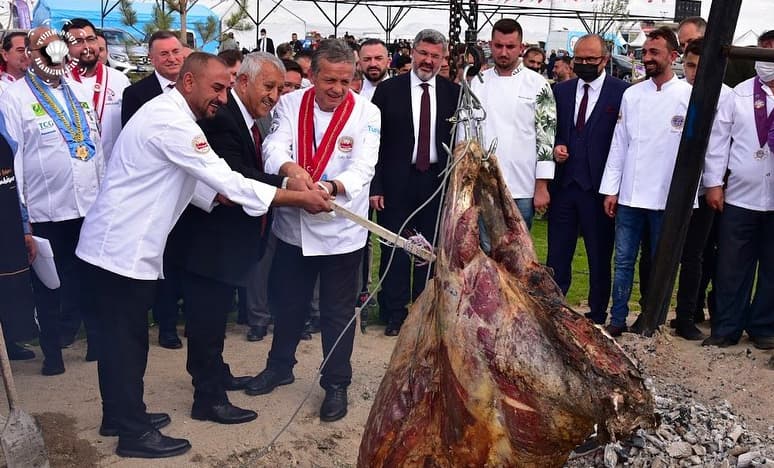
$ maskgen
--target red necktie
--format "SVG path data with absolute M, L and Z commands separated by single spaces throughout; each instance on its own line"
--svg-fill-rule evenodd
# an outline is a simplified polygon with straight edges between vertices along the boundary
M 253 138 L 255 146 L 256 160 L 258 169 L 262 172 L 264 171 L 264 166 L 262 158 L 262 151 L 261 144 L 262 144 L 260 132 L 257 123 L 253 123 L 255 124 L 251 127 L 251 131 Z
M 430 164 L 430 99 L 428 89 L 429 83 L 423 83 L 419 85 L 423 88 L 421 99 L 419 123 L 418 144 L 416 162 L 416 169 L 421 172 L 428 171 Z
M 576 124 L 576 128 L 578 132 L 582 131 L 585 126 L 586 120 L 586 113 L 588 105 L 588 94 L 589 84 L 584 84 L 584 93 L 579 107 L 577 119 Z

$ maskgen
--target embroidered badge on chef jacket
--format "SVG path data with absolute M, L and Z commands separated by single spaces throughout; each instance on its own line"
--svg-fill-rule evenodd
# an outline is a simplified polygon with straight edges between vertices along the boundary
M 676 115 L 672 117 L 671 122 L 672 127 L 676 130 L 680 130 L 683 128 L 684 124 L 684 116 L 678 115 Z
M 195 151 L 199 153 L 206 153 L 210 150 L 209 145 L 206 139 L 203 135 L 198 135 L 192 139 L 192 145 Z
M 32 103 L 32 108 L 33 112 L 36 117 L 41 117 L 46 115 L 46 112 L 42 105 L 38 103 L 34 103 L 33 105 Z
M 354 138 L 347 136 L 343 136 L 339 138 L 338 145 L 339 150 L 343 152 L 348 153 L 352 151 L 354 143 Z

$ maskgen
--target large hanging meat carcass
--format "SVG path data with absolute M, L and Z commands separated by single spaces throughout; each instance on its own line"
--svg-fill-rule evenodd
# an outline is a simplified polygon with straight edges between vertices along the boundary
M 596 430 L 599 439 L 621 438 L 637 427 L 654 424 L 654 403 L 635 364 L 607 334 L 567 306 L 549 271 L 538 262 L 530 236 L 504 184 L 494 156 L 488 157 L 473 139 L 456 147 L 440 230 L 435 277 L 413 307 L 402 328 L 388 368 L 376 396 L 360 446 L 358 467 L 561 467 L 572 450 Z M 482 249 L 481 237 L 484 232 L 492 248 Z

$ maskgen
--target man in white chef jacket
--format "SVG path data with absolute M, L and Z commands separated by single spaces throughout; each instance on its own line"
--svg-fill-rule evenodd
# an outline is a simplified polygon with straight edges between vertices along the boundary
M 50 376 L 65 372 L 60 345 L 59 317 L 80 311 L 88 321 L 91 313 L 81 294 L 82 264 L 74 254 L 83 218 L 94 202 L 105 170 L 105 166 L 98 123 L 91 104 L 91 94 L 78 83 L 67 83 L 63 76 L 66 72 L 67 42 L 55 31 L 45 26 L 32 31 L 27 39 L 27 50 L 31 65 L 28 71 L 10 85 L 0 100 L 0 111 L 5 117 L 9 135 L 18 145 L 14 158 L 16 176 L 34 234 L 51 242 L 61 286 L 51 290 L 33 274 L 33 286 L 40 333 L 40 343 L 44 356 L 41 374 Z M 94 342 L 90 340 L 86 360 L 95 361 L 97 352 Z
M 103 403 L 102 430 L 109 427 L 120 436 L 116 454 L 127 457 L 158 458 L 182 454 L 190 448 L 189 441 L 164 436 L 157 429 L 169 423 L 167 414 L 147 414 L 143 400 L 143 382 L 148 350 L 147 312 L 153 302 L 155 286 L 163 271 L 162 259 L 168 234 L 186 206 L 191 200 L 198 180 L 212 188 L 210 200 L 216 199 L 216 191 L 254 216 L 263 215 L 271 205 L 293 204 L 314 212 L 330 210 L 327 196 L 321 191 L 292 192 L 247 179 L 230 169 L 227 163 L 213 152 L 196 121 L 211 116 L 225 103 L 230 77 L 225 63 L 218 57 L 204 53 L 192 53 L 184 64 L 175 89 L 148 102 L 124 128 L 116 143 L 103 186 L 83 225 L 76 255 L 91 265 L 87 275 L 92 287 L 100 332 L 99 380 Z
M 745 330 L 754 346 L 760 349 L 774 349 L 774 195 L 774 62 L 756 62 L 756 76 L 737 85 L 733 90 L 729 104 L 719 109 L 716 123 L 706 155 L 703 183 L 707 190 L 705 195 L 708 205 L 721 212 L 718 235 L 718 254 L 715 281 L 716 306 L 712 319 L 711 335 L 702 344 L 724 347 L 736 344 Z M 774 29 L 761 35 L 758 40 L 758 47 L 774 48 Z M 724 192 L 723 185 L 726 173 L 728 177 Z M 757 270 L 757 283 L 752 294 Z
M 69 21 L 63 28 L 69 35 L 69 41 L 70 57 L 76 58 L 67 80 L 82 83 L 92 95 L 91 103 L 100 123 L 102 142 L 105 158 L 109 159 L 114 144 L 121 130 L 121 106 L 124 89 L 131 85 L 128 78 L 122 73 L 99 62 L 98 56 L 99 52 L 98 39 L 94 25 L 88 19 L 76 18 Z
M 347 391 L 352 372 L 350 361 L 354 337 L 353 327 L 346 327 L 354 312 L 362 251 L 368 234 L 365 229 L 344 218 L 311 215 L 295 208 L 280 208 L 275 211 L 273 231 L 278 239 L 272 274 L 277 285 L 276 298 L 278 313 L 275 318 L 274 336 L 266 368 L 247 385 L 246 393 L 256 395 L 269 393 L 277 386 L 294 382 L 295 351 L 301 336 L 316 278 L 320 278 L 320 323 L 324 356 L 331 355 L 322 370 L 321 385 L 326 391 L 319 415 L 322 421 L 333 421 L 343 418 L 347 411 Z M 343 40 L 326 40 L 321 43 L 312 58 L 311 75 L 313 87 L 284 95 L 278 104 L 270 135 L 264 141 L 263 150 L 267 172 L 288 176 L 297 176 L 288 169 L 302 166 L 304 172 L 334 197 L 338 203 L 361 216 L 367 216 L 369 187 L 378 157 L 381 122 L 379 110 L 366 99 L 348 90 L 354 74 L 355 58 L 351 49 Z M 343 331 L 344 336 L 333 351 L 332 345 Z
M 672 73 L 671 65 L 678 55 L 678 44 L 674 34 L 669 28 L 659 28 L 650 33 L 644 45 L 643 61 L 648 79 L 629 88 L 624 93 L 619 116 L 599 192 L 605 196 L 604 211 L 611 217 L 615 217 L 615 246 L 611 317 L 607 330 L 614 337 L 625 331 L 634 273 L 634 266 L 644 228 L 649 229 L 652 256 L 658 241 L 666 202 L 692 87 Z

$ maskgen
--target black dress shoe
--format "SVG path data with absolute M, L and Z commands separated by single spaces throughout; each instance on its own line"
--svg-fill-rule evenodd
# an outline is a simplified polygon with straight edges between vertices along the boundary
M 162 458 L 180 455 L 186 452 L 192 447 L 188 440 L 168 437 L 163 435 L 158 430 L 154 429 L 136 438 L 120 437 L 116 451 L 116 454 L 123 457 L 148 458 Z
M 765 337 L 759 336 L 757 337 L 752 337 L 750 338 L 755 348 L 763 350 L 769 350 L 774 349 L 774 337 Z
M 692 341 L 697 341 L 701 340 L 705 338 L 704 334 L 692 323 L 689 322 L 685 323 L 677 323 L 676 330 L 676 334 L 681 337 L 687 340 Z
M 294 382 L 294 376 L 292 372 L 282 373 L 270 368 L 267 368 L 250 380 L 245 389 L 245 393 L 253 396 L 267 394 L 273 391 L 278 386 L 290 384 Z
M 321 329 L 320 328 L 320 320 L 319 315 L 315 317 L 311 317 L 307 322 L 305 326 L 305 331 L 307 331 L 311 334 L 315 334 L 320 333 Z
M 167 426 L 171 423 L 171 417 L 166 413 L 147 413 L 151 425 L 157 430 Z M 99 432 L 100 435 L 106 437 L 113 437 L 118 436 L 119 432 L 117 425 L 113 419 L 107 419 L 103 417 Z
M 623 332 L 627 331 L 627 327 L 625 326 L 620 326 L 609 324 L 605 329 L 610 336 L 615 337 L 619 337 L 621 336 Z
M 585 318 L 586 318 L 591 321 L 595 324 L 601 325 L 605 325 L 604 324 L 606 320 L 606 314 L 593 314 L 592 312 L 588 312 L 584 314 Z
M 235 406 L 228 402 L 211 405 L 198 405 L 194 403 L 191 413 L 192 418 L 198 420 L 206 420 L 215 422 L 221 424 L 239 424 L 251 421 L 257 419 L 257 413 L 251 410 L 242 409 Z
M 44 359 L 43 365 L 41 370 L 41 374 L 45 376 L 53 376 L 65 373 L 65 368 L 63 362 L 54 363 L 50 363 Z
M 332 422 L 342 419 L 347 413 L 347 386 L 332 385 L 326 389 L 326 394 L 320 409 L 320 420 L 326 422 Z
M 238 377 L 230 376 L 229 378 L 225 379 L 223 383 L 223 387 L 228 391 L 242 390 L 246 388 L 248 384 L 252 379 L 252 376 L 242 376 Z
M 734 339 L 728 337 L 718 336 L 711 336 L 702 341 L 702 346 L 715 346 L 723 348 L 735 345 L 738 343 L 738 339 L 734 340 Z
M 183 346 L 181 341 L 176 334 L 174 335 L 159 335 L 159 345 L 164 348 L 169 349 L 179 349 Z
M 267 326 L 251 326 L 247 334 L 247 340 L 253 342 L 257 341 L 261 341 L 267 334 Z
M 301 340 L 308 341 L 312 340 L 312 336 L 311 333 L 310 333 L 305 330 L 301 332 L 300 338 Z
M 10 361 L 27 360 L 34 359 L 36 354 L 32 351 L 16 343 L 8 342 L 6 346 L 8 357 Z
M 75 340 L 75 336 L 71 336 L 67 335 L 69 336 L 60 336 L 59 342 L 61 348 L 68 348 L 73 344 Z
M 400 325 L 392 324 L 388 324 L 385 329 L 385 336 L 394 337 L 399 335 L 400 330 L 401 326 Z

